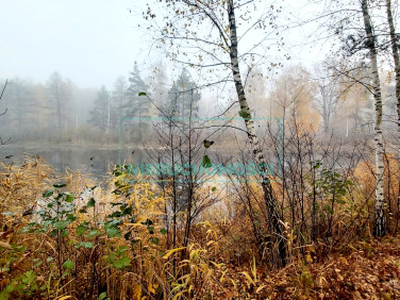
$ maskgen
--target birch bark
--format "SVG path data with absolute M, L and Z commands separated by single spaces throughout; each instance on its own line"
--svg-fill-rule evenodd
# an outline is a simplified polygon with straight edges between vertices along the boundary
M 383 178 L 384 174 L 383 151 L 382 117 L 382 98 L 377 60 L 377 44 L 376 37 L 373 32 L 372 22 L 368 7 L 368 0 L 362 0 L 361 5 L 363 17 L 365 32 L 367 36 L 367 45 L 371 62 L 371 82 L 374 100 L 375 112 L 375 153 L 376 175 L 376 187 L 375 194 L 376 198 L 375 203 L 375 216 L 373 234 L 379 237 L 384 236 L 386 232 L 386 222 L 384 208 L 385 203 L 383 189 L 384 185 Z
M 255 131 L 254 122 L 246 97 L 240 71 L 238 56 L 238 40 L 234 5 L 233 0 L 228 0 L 227 3 L 228 16 L 229 20 L 230 44 L 230 61 L 237 95 L 240 107 L 240 115 L 244 120 L 250 144 L 251 144 L 256 163 L 261 166 L 266 166 L 266 160 L 265 158 Z M 268 214 L 268 217 L 273 231 L 277 238 L 279 255 L 281 265 L 286 265 L 286 243 L 283 236 L 284 229 L 283 226 L 282 216 L 280 212 L 277 200 L 274 194 L 269 176 L 266 173 L 266 167 L 263 168 L 262 183 L 262 188 L 264 195 L 264 200 Z

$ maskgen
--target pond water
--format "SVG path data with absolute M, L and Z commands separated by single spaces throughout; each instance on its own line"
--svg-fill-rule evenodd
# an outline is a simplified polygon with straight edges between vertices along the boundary
M 143 148 L 136 147 L 132 147 L 119 150 L 118 146 L 101 146 L 93 145 L 89 146 L 53 145 L 46 146 L 34 145 L 23 145 L 11 144 L 0 147 L 0 162 L 6 165 L 13 164 L 21 164 L 29 157 L 33 157 L 39 155 L 58 172 L 62 172 L 68 169 L 81 172 L 96 180 L 102 180 L 107 173 L 113 170 L 114 166 L 127 161 L 143 168 L 151 160 L 147 150 Z M 241 164 L 238 162 L 240 156 L 237 151 L 229 151 L 225 149 L 219 150 L 208 150 L 201 149 L 195 156 L 196 161 L 195 165 L 200 166 L 205 155 L 216 165 L 233 165 L 237 171 L 242 171 L 236 166 Z M 158 155 L 163 155 L 164 150 L 157 150 Z M 164 162 L 169 155 L 165 152 Z
M 13 164 L 20 164 L 29 157 L 40 156 L 58 172 L 62 172 L 67 169 L 71 169 L 76 171 L 80 171 L 85 174 L 88 174 L 97 179 L 100 179 L 117 164 L 119 163 L 120 152 L 118 146 L 114 147 L 88 146 L 71 146 L 53 145 L 49 146 L 31 145 L 22 145 L 11 144 L 0 147 L 0 162 L 6 165 Z M 138 160 L 139 164 L 143 159 L 143 151 L 135 151 L 133 158 L 131 151 L 125 150 L 121 152 L 121 156 L 125 159 L 129 158 Z

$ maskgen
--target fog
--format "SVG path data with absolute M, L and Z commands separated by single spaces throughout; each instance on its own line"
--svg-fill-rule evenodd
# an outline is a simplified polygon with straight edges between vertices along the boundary
M 162 143 L 157 139 L 159 120 L 179 107 L 181 116 L 185 118 L 185 103 L 195 100 L 195 119 L 208 119 L 221 113 L 235 101 L 234 84 L 222 81 L 228 73 L 223 69 L 207 73 L 203 69 L 189 67 L 170 60 L 171 54 L 177 48 L 157 47 L 157 21 L 146 21 L 142 13 L 147 11 L 146 1 L 27 1 L 17 0 L 7 2 L 0 23 L 0 33 L 3 39 L 0 64 L 0 79 L 3 87 L 8 82 L 0 103 L 1 125 L 0 135 L 4 145 L 0 149 L 2 163 L 22 162 L 24 155 L 40 154 L 60 171 L 69 167 L 85 169 L 99 174 L 106 171 L 108 166 L 133 158 L 130 153 L 148 148 L 163 148 Z M 294 118 L 304 125 L 305 130 L 326 138 L 332 134 L 339 139 L 369 138 L 372 133 L 373 108 L 371 96 L 362 85 L 356 86 L 333 71 L 332 66 L 340 66 L 341 59 L 331 60 L 329 52 L 336 41 L 327 43 L 321 36 L 312 36 L 316 26 L 303 21 L 321 12 L 318 5 L 296 3 L 284 9 L 272 32 L 277 32 L 277 38 L 268 38 L 260 50 L 269 53 L 252 66 L 244 59 L 242 70 L 250 103 L 255 117 L 262 120 L 259 125 L 261 136 L 278 121 L 283 124 L 292 122 Z M 219 136 L 219 152 L 238 147 L 238 141 L 246 141 L 245 133 L 226 130 Z M 386 115 L 391 116 L 395 106 L 393 78 L 388 78 L 384 86 Z M 230 110 L 224 117 L 237 119 L 232 124 L 243 130 L 243 124 L 236 110 Z M 244 53 L 259 36 L 252 34 L 241 49 Z M 150 2 L 155 13 L 162 15 L 162 5 Z M 90 157 L 102 157 L 100 167 L 89 161 Z M 178 97 L 176 93 L 187 93 L 192 89 L 197 91 L 195 96 L 182 95 Z M 221 80 L 221 85 L 207 85 L 214 80 Z M 362 78 L 368 72 L 364 70 L 356 76 Z M 382 64 L 382 75 L 389 67 Z M 386 127 L 390 130 L 394 125 L 387 122 Z M 76 155 L 68 155 L 69 151 L 75 151 Z M 147 97 L 138 97 L 143 91 Z M 214 134 L 206 130 L 203 135 Z M 258 12 L 264 13 L 268 6 Z
M 49 1 L 45 0 L 31 1 L 16 0 L 3 3 L 3 11 L 0 22 L 0 34 L 2 38 L 0 73 L 2 78 L 22 77 L 41 82 L 45 81 L 51 73 L 57 71 L 81 86 L 86 87 L 97 87 L 103 84 L 110 88 L 117 76 L 128 73 L 131 69 L 135 60 L 141 60 L 140 54 L 147 48 L 141 41 L 144 34 L 138 30 L 141 10 L 145 1 L 108 1 L 104 0 L 96 1 Z

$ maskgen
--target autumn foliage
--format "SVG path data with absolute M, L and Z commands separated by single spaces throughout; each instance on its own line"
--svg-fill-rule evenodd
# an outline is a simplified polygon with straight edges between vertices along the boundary
M 222 193 L 220 201 L 204 210 L 193 224 L 188 247 L 167 248 L 171 233 L 166 229 L 165 200 L 157 189 L 144 178 L 115 169 L 98 187 L 77 172 L 57 173 L 37 156 L 18 166 L 5 166 L 0 175 L 1 214 L 0 219 L 0 290 L 0 299 L 222 299 L 279 299 L 294 298 L 298 299 L 369 298 L 395 299 L 400 297 L 399 241 L 395 234 L 379 240 L 370 236 L 373 199 L 369 196 L 374 187 L 371 165 L 364 162 L 357 164 L 348 179 L 342 179 L 333 212 L 322 205 L 315 222 L 311 221 L 312 201 L 305 201 L 306 224 L 292 219 L 290 210 L 285 208 L 285 235 L 290 255 L 288 265 L 281 269 L 274 268 L 274 259 L 268 234 L 269 228 L 258 184 L 253 182 L 239 184 L 240 193 Z M 386 184 L 391 180 L 390 231 L 396 234 L 398 216 L 396 192 L 398 171 L 395 161 L 389 159 L 390 169 Z M 307 197 L 312 198 L 313 185 L 319 184 L 319 195 L 329 202 L 330 195 L 323 190 L 330 181 L 307 182 Z M 284 201 L 282 183 L 276 180 L 273 185 L 280 201 Z M 35 206 L 38 198 L 47 198 L 47 206 L 38 210 Z M 89 196 L 85 198 L 82 191 L 87 191 Z M 182 238 L 178 238 L 177 244 L 182 244 Z M 184 211 L 177 218 L 183 218 Z M 327 173 L 327 177 L 337 175 Z

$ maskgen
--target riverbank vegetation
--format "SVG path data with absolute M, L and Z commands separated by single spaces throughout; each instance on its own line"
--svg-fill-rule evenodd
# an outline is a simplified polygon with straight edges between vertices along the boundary
M 388 195 L 389 235 L 382 239 L 372 238 L 374 181 L 369 163 L 359 162 L 346 176 L 322 170 L 322 177 L 312 182 L 310 173 L 304 174 L 303 203 L 296 204 L 284 199 L 282 191 L 283 182 L 276 181 L 273 186 L 285 214 L 285 237 L 288 247 L 287 265 L 283 268 L 276 268 L 271 242 L 269 225 L 265 221 L 265 208 L 262 202 L 258 185 L 251 182 L 234 182 L 204 187 L 199 193 L 215 194 L 214 202 L 204 206 L 191 222 L 189 240 L 184 247 L 187 218 L 187 209 L 182 209 L 174 216 L 168 215 L 172 199 L 168 195 L 168 188 L 164 190 L 144 177 L 126 172 L 124 167 L 116 168 L 103 183 L 90 182 L 77 172 L 58 174 L 40 158 L 27 159 L 21 166 L 8 166 L 0 175 L 1 216 L 0 299 L 146 299 L 181 298 L 204 299 L 251 298 L 374 298 L 395 299 L 400 295 L 398 254 L 400 250 L 397 236 L 398 228 L 398 169 L 394 160 L 389 158 L 390 170 L 386 182 L 393 194 Z M 40 198 L 46 203 L 39 208 L 34 205 Z M 235 187 L 241 193 L 232 193 Z

